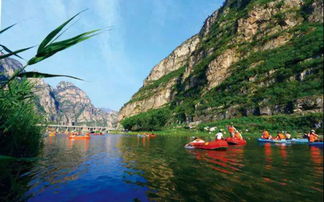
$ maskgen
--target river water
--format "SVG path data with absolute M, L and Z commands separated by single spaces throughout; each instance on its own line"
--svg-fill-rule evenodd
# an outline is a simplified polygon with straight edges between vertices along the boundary
M 165 136 L 153 138 L 146 138 L 123 135 L 107 135 L 103 136 L 94 136 L 89 140 L 78 140 L 72 141 L 65 137 L 61 136 L 45 138 L 44 148 L 38 158 L 24 161 L 0 160 L 0 200 L 56 201 L 168 201 L 172 200 L 193 201 L 323 201 L 323 149 L 302 144 L 290 145 L 257 144 L 256 140 L 250 140 L 246 146 L 231 146 L 225 151 L 186 150 L 182 146 L 189 141 L 189 137 L 177 137 Z

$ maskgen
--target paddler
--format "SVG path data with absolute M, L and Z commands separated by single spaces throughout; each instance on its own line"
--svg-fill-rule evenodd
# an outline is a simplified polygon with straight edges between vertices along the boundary
M 223 139 L 223 135 L 222 131 L 224 130 L 220 129 L 218 133 L 216 133 L 215 138 L 215 140 L 219 140 Z
M 262 133 L 262 134 L 261 138 L 264 139 L 272 139 L 272 137 L 268 131 L 266 130 L 265 129 Z
M 315 132 L 315 130 L 311 130 L 309 134 L 307 135 L 308 137 L 309 142 L 313 142 L 317 141 L 319 137 Z
M 285 134 L 287 140 L 291 140 L 291 134 L 290 133 L 286 131 Z
M 193 141 L 191 142 L 200 143 L 204 143 L 205 141 L 203 139 L 195 137 L 193 137 Z
M 229 132 L 232 138 L 233 137 L 234 137 L 236 129 L 233 125 L 233 123 L 230 123 L 232 124 L 227 127 Z
M 280 132 L 279 130 L 278 133 L 276 137 L 273 139 L 278 140 L 285 140 L 286 138 L 285 134 L 284 136 L 284 131 Z
M 243 139 L 242 135 L 241 134 L 238 130 L 235 130 L 234 137 L 234 138 L 239 139 Z

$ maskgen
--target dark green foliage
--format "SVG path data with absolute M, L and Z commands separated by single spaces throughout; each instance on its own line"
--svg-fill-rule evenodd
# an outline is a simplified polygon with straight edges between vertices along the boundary
M 318 124 L 322 122 L 323 118 L 323 113 L 310 113 L 312 114 L 300 115 L 286 115 L 264 116 L 253 116 L 247 117 L 237 118 L 226 120 L 222 120 L 208 123 L 204 123 L 199 125 L 199 129 L 202 130 L 205 126 L 212 127 L 216 126 L 219 128 L 225 128 L 232 123 L 233 123 L 238 130 L 246 133 L 244 134 L 255 133 L 260 133 L 260 135 L 262 130 L 267 130 L 274 134 L 278 131 L 283 131 L 281 130 L 292 132 L 305 133 L 310 131 L 310 129 L 316 129 L 317 133 L 323 134 L 323 124 Z M 321 128 L 316 128 L 316 124 L 320 125 Z M 248 128 L 248 132 L 244 131 Z
M 34 99 L 34 95 L 31 90 L 33 86 L 25 79 L 20 81 L 15 80 L 8 84 L 8 89 L 0 89 L 0 155 L 9 155 L 21 157 L 22 156 L 33 156 L 37 154 L 41 145 L 41 127 L 36 126 L 36 124 L 42 123 L 42 118 L 36 114 L 35 110 Z
M 124 119 L 121 123 L 125 129 L 130 130 L 138 131 L 142 130 L 143 131 L 160 130 L 165 126 L 170 117 L 171 113 L 171 112 L 167 107 L 159 109 L 153 110 L 143 113 Z
M 310 24 L 302 26 L 294 31 L 300 35 L 295 38 L 287 45 L 274 49 L 262 52 L 256 52 L 249 57 L 239 62 L 232 67 L 232 72 L 235 72 L 219 86 L 209 92 L 202 99 L 206 100 L 205 105 L 210 106 L 228 105 L 247 103 L 253 106 L 265 99 L 270 99 L 268 104 L 283 104 L 296 99 L 300 97 L 312 95 L 319 95 L 323 93 L 323 80 L 321 79 L 323 75 L 323 58 L 318 56 L 323 52 L 323 27 L 319 25 L 314 25 Z M 296 78 L 301 72 L 310 69 L 311 73 L 302 81 L 295 80 L 290 80 L 290 77 Z M 268 82 L 273 78 L 273 83 L 268 86 L 261 87 L 259 83 Z M 255 75 L 256 77 L 255 85 L 248 79 Z M 253 68 L 250 68 L 251 64 L 263 61 L 262 63 Z M 302 33 L 305 27 L 308 27 L 307 30 L 314 30 L 307 33 Z M 272 70 L 276 71 L 270 76 L 268 72 Z M 247 97 L 242 97 L 243 92 L 246 92 Z M 253 100 L 248 98 L 253 96 Z M 252 91 L 256 93 L 251 94 Z

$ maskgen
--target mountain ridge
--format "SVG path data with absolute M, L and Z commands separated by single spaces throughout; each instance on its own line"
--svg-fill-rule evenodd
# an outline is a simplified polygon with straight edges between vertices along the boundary
M 316 0 L 311 1 L 293 0 L 227 0 L 222 7 L 207 18 L 200 32 L 180 45 L 169 55 L 153 68 L 140 90 L 133 95 L 132 99 L 121 108 L 118 120 L 128 120 L 133 123 L 125 125 L 139 125 L 147 119 L 154 120 L 154 115 L 161 113 L 166 115 L 159 118 L 167 120 L 161 125 L 176 123 L 188 123 L 198 121 L 206 122 L 243 116 L 258 115 L 292 114 L 294 113 L 323 111 L 322 66 L 323 54 L 323 2 Z M 192 38 L 196 41 L 192 47 Z M 303 92 L 299 92 L 295 89 L 302 89 Z M 176 54 L 178 51 L 184 54 Z

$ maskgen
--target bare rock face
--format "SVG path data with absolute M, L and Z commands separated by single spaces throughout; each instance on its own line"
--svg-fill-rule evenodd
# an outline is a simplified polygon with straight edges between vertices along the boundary
M 323 18 L 324 2 L 321 0 L 315 0 L 317 1 L 313 2 L 310 9 L 312 10 L 312 14 L 308 17 L 309 21 L 314 22 L 318 22 L 323 23 Z
M 231 49 L 229 49 L 212 61 L 208 66 L 207 76 L 208 84 L 208 89 L 211 89 L 217 86 L 227 78 L 228 74 L 228 68 L 239 59 L 235 50 Z
M 55 116 L 58 112 L 58 104 L 55 98 L 52 87 L 49 84 L 45 83 L 43 79 L 30 79 L 31 81 L 34 85 L 34 92 L 37 97 L 37 101 L 36 102 L 38 106 L 38 109 L 43 112 L 47 117 L 49 121 L 51 121 L 55 122 L 57 117 Z
M 14 59 L 10 58 L 6 58 L 1 60 L 0 61 L 0 80 L 3 80 L 7 78 L 12 75 L 13 75 L 14 72 L 22 68 L 22 64 L 18 61 Z M 1 52 L 0 54 L 1 56 Z
M 107 126 L 115 127 L 116 123 L 117 113 L 113 112 L 106 112 L 93 106 L 89 97 L 81 89 L 77 87 L 73 84 L 69 82 L 63 82 L 63 81 L 58 84 L 56 89 L 54 91 L 54 95 L 56 100 L 59 104 L 58 105 L 57 122 L 64 124 L 72 124 L 70 123 L 79 124 Z
M 126 116 L 130 116 L 135 115 L 142 112 L 145 112 L 151 109 L 155 109 L 160 107 L 170 102 L 172 97 L 172 88 L 175 84 L 177 80 L 172 80 L 164 86 L 162 86 L 154 90 L 153 96 L 150 96 L 146 99 L 141 100 L 137 101 L 127 104 L 121 109 L 119 113 L 118 120 L 123 120 Z
M 149 82 L 157 80 L 169 73 L 178 69 L 186 64 L 188 58 L 192 52 L 194 52 L 200 40 L 198 36 L 196 35 L 186 41 L 173 51 L 169 56 L 162 60 L 159 64 L 154 67 L 149 75 L 144 82 L 144 85 L 147 85 Z

